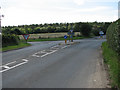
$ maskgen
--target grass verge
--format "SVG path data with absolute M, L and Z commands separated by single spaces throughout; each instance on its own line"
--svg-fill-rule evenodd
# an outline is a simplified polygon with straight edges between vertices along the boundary
M 42 41 L 54 41 L 65 40 L 63 37 L 61 38 L 47 38 L 43 39 L 45 38 L 37 39 L 30 39 L 27 41 L 31 42 Z M 91 37 L 73 37 L 73 40 L 82 39 L 89 38 Z M 69 40 L 69 38 L 66 39 Z
M 19 43 L 21 44 L 10 46 L 4 47 L 1 49 L 0 50 L 0 51 L 4 51 L 2 52 L 7 51 L 17 49 L 18 49 L 22 48 L 32 45 L 28 43 Z
M 114 89 L 115 87 L 120 88 L 120 63 L 119 59 L 120 55 L 119 57 L 118 54 L 110 48 L 109 47 L 107 43 L 108 42 L 103 42 L 102 45 L 104 60 L 105 64 L 107 64 L 109 69 L 110 78 L 111 82 L 111 85 Z

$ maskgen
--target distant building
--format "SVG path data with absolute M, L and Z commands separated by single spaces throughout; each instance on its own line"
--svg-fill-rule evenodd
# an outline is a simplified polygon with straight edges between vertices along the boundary
M 120 0 L 118 3 L 118 18 L 120 18 Z

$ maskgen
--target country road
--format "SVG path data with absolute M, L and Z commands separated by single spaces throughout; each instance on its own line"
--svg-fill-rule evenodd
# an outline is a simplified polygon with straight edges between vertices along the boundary
M 99 39 L 92 38 L 90 39 L 75 40 L 76 44 L 72 45 L 66 45 L 62 44 L 60 46 L 59 43 L 64 43 L 64 41 L 57 41 L 37 42 L 31 42 L 32 46 L 25 48 L 22 49 L 5 52 L 3 54 L 3 66 L 1 66 L 2 70 L 0 73 L 2 73 L 2 80 L 3 88 L 92 88 L 96 87 L 104 88 L 105 86 L 104 84 L 105 80 L 99 71 L 99 60 L 103 60 L 100 56 L 100 49 L 102 42 L 107 41 L 104 39 L 101 40 Z

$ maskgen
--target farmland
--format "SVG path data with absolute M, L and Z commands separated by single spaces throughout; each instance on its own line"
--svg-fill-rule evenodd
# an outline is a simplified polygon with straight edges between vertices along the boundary
M 65 37 L 63 36 L 68 34 L 64 32 L 62 33 L 46 33 L 34 34 L 30 34 L 29 40 L 30 39 L 45 39 L 54 38 L 58 38 Z M 80 32 L 75 32 L 74 36 L 80 36 Z M 19 35 L 20 39 L 24 39 L 22 35 Z

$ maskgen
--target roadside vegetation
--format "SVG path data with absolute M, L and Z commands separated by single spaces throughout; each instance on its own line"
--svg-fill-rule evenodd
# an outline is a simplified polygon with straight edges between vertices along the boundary
M 12 50 L 25 47 L 30 46 L 30 44 L 25 42 L 26 41 L 21 41 L 18 36 L 14 34 L 11 35 L 7 34 L 9 35 L 5 34 L 2 34 L 2 48 L 0 48 L 0 51 L 5 51 Z
M 36 38 L 32 39 L 29 39 L 28 42 L 32 42 L 41 41 L 56 41 L 65 40 L 64 37 L 61 37 L 57 38 L 47 38 L 35 39 Z M 82 39 L 89 38 L 91 37 L 78 36 L 80 37 L 73 37 L 73 40 Z M 70 40 L 69 36 L 66 40 Z
M 24 43 L 22 42 L 17 45 L 13 45 L 4 47 L 2 49 L 3 52 L 6 51 L 18 49 L 30 46 L 32 45 L 28 43 Z M 0 50 L 1 50 L 1 49 L 0 48 Z
M 83 22 L 79 22 L 77 23 L 61 23 L 45 24 L 38 24 L 26 25 L 12 26 L 8 26 L 2 27 L 2 50 L 5 51 L 3 50 L 8 50 L 24 47 L 29 46 L 29 44 L 23 42 L 24 40 L 23 41 L 23 36 L 21 35 L 26 34 L 30 34 L 30 37 L 28 41 L 32 41 L 30 42 L 37 41 L 51 41 L 64 40 L 64 35 L 67 35 L 68 37 L 68 41 L 69 39 L 69 35 L 67 34 L 72 28 L 74 32 L 74 36 L 73 39 L 76 40 L 74 39 L 79 39 L 88 38 L 94 35 L 96 36 L 99 35 L 99 31 L 101 30 L 104 31 L 105 34 L 106 32 L 107 27 L 110 25 L 110 22 L 85 22 L 87 23 Z
M 115 22 L 114 22 L 108 27 L 107 32 L 107 42 L 104 42 L 102 45 L 104 60 L 104 61 L 108 66 L 110 76 L 111 82 L 111 86 L 115 88 L 116 86 L 116 88 L 120 88 L 120 19 L 118 20 Z
M 27 34 L 33 34 L 48 33 L 56 33 L 67 32 L 65 33 L 69 32 L 70 29 L 73 29 L 75 33 L 76 32 L 81 32 L 83 26 L 87 24 L 87 26 L 91 26 L 92 30 L 92 32 L 98 31 L 97 32 L 101 30 L 105 32 L 103 33 L 106 33 L 106 30 L 108 26 L 109 26 L 111 22 L 78 22 L 76 23 L 56 23 L 46 24 L 48 23 L 44 24 L 38 24 L 26 25 L 12 26 L 8 26 L 2 27 L 2 33 L 7 34 L 14 34 L 18 35 Z

